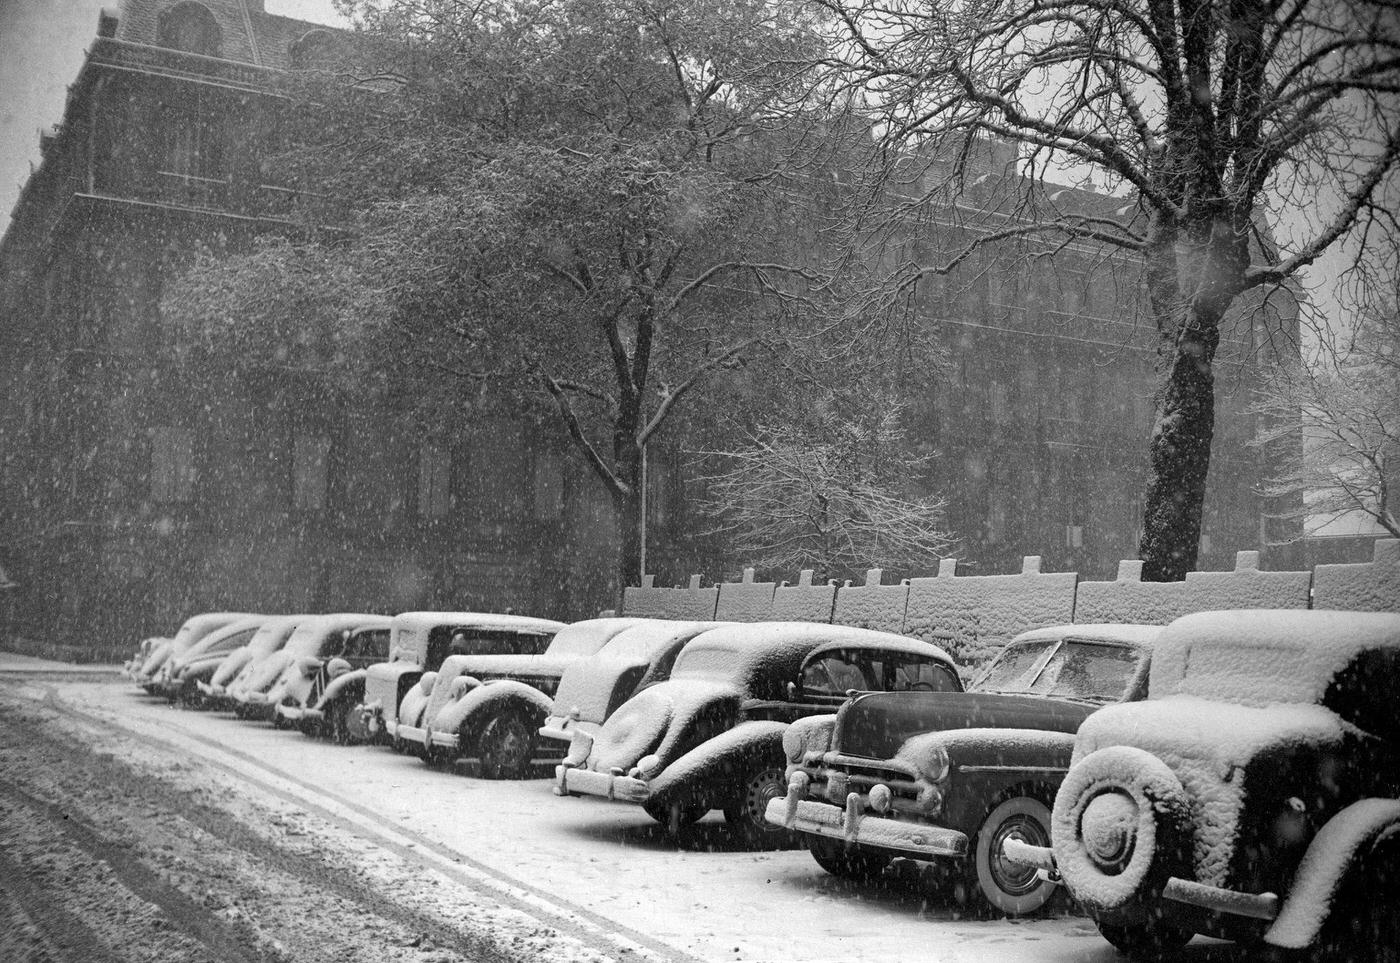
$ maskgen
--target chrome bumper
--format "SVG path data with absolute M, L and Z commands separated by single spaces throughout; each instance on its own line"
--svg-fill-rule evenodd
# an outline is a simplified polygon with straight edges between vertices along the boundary
M 645 803 L 651 796 L 649 783 L 645 780 L 625 775 L 620 769 L 607 773 L 561 765 L 556 768 L 556 783 L 554 789 L 555 795 L 582 794 L 600 796 L 611 799 L 635 803 Z
M 459 748 L 458 734 L 454 731 L 447 731 L 431 730 L 428 734 L 429 745 L 436 747 L 441 747 L 455 750 Z
M 947 857 L 963 858 L 968 854 L 968 838 L 964 833 L 948 828 L 872 815 L 865 811 L 859 794 L 851 793 L 844 808 L 827 803 L 802 799 L 790 788 L 787 797 L 770 800 L 764 815 L 768 822 L 793 830 L 844 841 L 851 844 L 872 846 L 916 855 L 924 858 Z
M 1280 909 L 1280 898 L 1274 893 L 1253 894 L 1230 890 L 1171 876 L 1163 890 L 1163 896 L 1174 901 L 1222 913 L 1270 921 L 1278 916 Z
M 388 723 L 390 735 L 404 741 L 420 744 L 425 746 L 429 745 L 428 738 L 428 729 L 406 725 L 401 723 L 396 724 Z
M 310 713 L 314 711 L 305 709 L 300 706 L 288 705 L 280 703 L 275 706 L 274 711 L 276 716 L 293 722 L 310 717 Z

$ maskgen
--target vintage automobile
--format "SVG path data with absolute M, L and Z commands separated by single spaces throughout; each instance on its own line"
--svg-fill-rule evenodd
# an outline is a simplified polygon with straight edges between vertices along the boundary
M 1049 842 L 1051 801 L 1069 763 L 1080 722 L 1105 704 L 1144 697 L 1151 646 L 1161 627 L 1137 625 L 1066 625 L 1026 631 L 1002 649 L 967 691 L 877 693 L 854 697 L 834 716 L 812 717 L 792 726 L 785 736 L 787 795 L 768 804 L 768 821 L 800 832 L 818 865 L 832 874 L 853 878 L 874 878 L 895 857 L 954 862 L 942 867 L 957 894 L 982 901 L 1008 916 L 1038 911 L 1054 892 L 1054 883 L 1038 878 L 1035 869 L 1003 860 L 1001 841 L 1012 834 L 1044 845 Z
M 334 613 L 303 616 L 283 646 L 247 666 L 229 687 L 228 696 L 233 702 L 234 713 L 241 718 L 276 720 L 275 707 L 293 681 L 303 677 L 304 665 L 301 661 L 315 662 L 344 643 L 344 632 L 364 626 L 389 626 L 390 617 L 363 613 Z
M 238 680 L 247 678 L 252 666 L 274 652 L 280 650 L 294 631 L 298 623 L 309 616 L 303 615 L 282 615 L 265 617 L 256 632 L 246 645 L 230 652 L 218 666 L 208 683 L 197 681 L 196 685 L 207 706 L 224 709 L 231 708 L 234 703 L 228 691 Z
M 363 739 L 363 733 L 352 733 L 350 722 L 354 717 L 353 709 L 362 701 L 365 670 L 372 664 L 383 662 L 388 657 L 392 622 L 386 619 L 384 624 L 347 631 L 339 651 L 327 658 L 316 660 L 314 675 L 292 688 L 277 706 L 278 717 L 299 727 L 309 737 L 329 737 L 342 745 Z
M 156 675 L 160 691 L 171 703 L 178 702 L 188 707 L 202 706 L 204 698 L 198 687 L 198 681 L 208 682 L 228 655 L 250 641 L 264 620 L 265 616 L 250 616 L 236 620 L 198 640 L 184 652 L 167 660 Z
M 352 736 L 369 740 L 385 739 L 400 752 L 407 747 L 399 733 L 400 716 L 419 721 L 443 661 L 451 654 L 454 643 L 466 652 L 481 654 L 526 654 L 543 652 L 564 623 L 549 620 L 508 614 L 426 611 L 403 613 L 394 618 L 391 628 L 389 661 L 369 665 L 361 677 L 351 673 L 336 682 L 347 688 L 353 686 L 361 689 L 361 700 L 346 719 Z
M 727 623 L 655 619 L 643 621 L 620 632 L 605 644 L 595 655 L 577 660 L 564 670 L 539 732 L 542 738 L 537 755 L 551 755 L 551 742 L 560 762 L 577 731 L 585 731 L 595 736 L 610 715 L 636 693 L 667 679 L 683 646 L 699 634 Z
M 767 803 L 785 793 L 783 738 L 790 722 L 809 715 L 832 712 L 852 691 L 921 689 L 959 691 L 962 687 L 954 663 L 939 647 L 890 633 L 817 623 L 771 622 L 724 626 L 699 635 L 683 648 L 667 681 L 649 687 L 619 707 L 595 733 L 579 729 L 574 734 L 568 755 L 556 770 L 556 795 L 588 794 L 639 804 L 673 833 L 717 807 L 740 838 L 751 845 L 778 844 L 791 836 L 764 819 Z
M 479 773 L 488 778 L 522 778 L 533 764 L 540 726 L 549 710 L 550 700 L 565 669 L 577 661 L 593 655 L 620 633 L 640 623 L 638 619 L 604 618 L 574 622 L 560 629 L 543 652 L 511 655 L 455 654 L 445 659 L 429 687 L 426 676 L 422 685 L 409 693 L 401 703 L 396 737 L 417 749 L 426 762 L 442 762 L 466 756 L 480 761 Z
M 183 623 L 174 636 L 168 639 L 150 639 L 143 641 L 144 657 L 138 648 L 138 655 L 127 663 L 125 669 L 128 676 L 148 692 L 156 693 L 160 687 L 155 678 L 156 674 L 169 658 L 182 653 L 201 638 L 239 618 L 253 613 L 225 612 L 209 612 L 192 616 Z
M 1060 876 L 1112 945 L 1132 955 L 1166 956 L 1196 933 L 1264 944 L 1266 954 L 1395 961 L 1400 953 L 1400 720 L 1394 705 L 1400 682 L 1400 616 L 1336 611 L 1242 610 L 1188 615 L 1166 627 L 1154 649 L 1147 701 L 1106 708 L 1085 721 L 1076 740 L 1073 764 L 1054 801 L 1051 848 L 1010 839 L 1006 856 Z

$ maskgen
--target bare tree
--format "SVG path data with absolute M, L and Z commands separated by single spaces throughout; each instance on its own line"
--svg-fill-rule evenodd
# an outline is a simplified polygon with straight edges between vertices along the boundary
M 1394 4 L 1385 0 L 971 0 L 946 5 L 897 0 L 810 0 L 831 29 L 830 54 L 815 64 L 809 96 L 840 105 L 874 123 L 886 171 L 900 180 L 905 214 L 933 205 L 966 212 L 969 197 L 987 213 L 959 248 L 905 267 L 901 284 L 954 269 L 982 247 L 1033 238 L 1048 245 L 1083 242 L 1121 251 L 1142 264 L 1147 308 L 1160 335 L 1163 382 L 1159 392 L 1140 549 L 1146 579 L 1178 580 L 1195 564 L 1214 427 L 1214 362 L 1223 317 L 1247 292 L 1274 290 L 1335 245 L 1359 257 L 1397 225 L 1383 198 L 1393 189 L 1400 148 L 1400 48 Z M 970 193 L 990 172 L 972 161 L 998 140 L 1017 150 L 999 183 L 1003 198 L 990 204 Z M 1091 207 L 1061 203 L 1051 185 L 1089 176 L 1120 203 Z M 1269 226 L 1288 244 L 1282 248 L 1271 240 Z
M 1400 330 L 1394 306 L 1365 318 L 1344 341 L 1339 353 L 1323 349 L 1312 363 L 1281 371 L 1262 390 L 1255 411 L 1261 416 L 1255 446 L 1290 445 L 1299 453 L 1295 461 L 1266 481 L 1264 495 L 1284 499 L 1291 506 L 1279 515 L 1327 523 L 1350 517 L 1370 519 L 1394 536 L 1400 538 L 1400 512 L 1396 487 L 1400 482 Z
M 821 578 L 852 574 L 871 567 L 927 569 L 956 545 L 956 538 L 945 529 L 943 499 L 910 495 L 915 479 L 926 473 L 932 456 L 912 453 L 900 423 L 903 407 L 889 398 L 862 411 L 831 411 L 805 422 L 796 419 L 757 427 L 743 447 L 695 453 L 716 469 L 701 476 L 707 488 L 705 509 L 717 521 L 711 533 L 726 538 L 736 553 L 760 568 L 783 571 L 813 568 Z

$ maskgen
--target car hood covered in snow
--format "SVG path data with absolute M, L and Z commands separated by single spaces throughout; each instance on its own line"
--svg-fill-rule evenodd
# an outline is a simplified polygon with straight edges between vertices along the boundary
M 698 743 L 732 726 L 739 716 L 743 694 L 735 685 L 704 679 L 673 679 L 650 687 L 628 700 L 608 718 L 596 735 L 585 766 L 596 771 L 608 771 L 613 768 L 629 770 L 647 756 L 655 755 L 657 771 Z
M 843 754 L 878 759 L 892 759 L 908 739 L 922 733 L 957 729 L 980 728 L 1047 730 L 1073 734 L 1096 706 L 1040 697 L 985 693 L 931 692 L 899 692 L 895 693 L 874 693 L 857 697 L 843 707 L 838 716 L 834 748 Z

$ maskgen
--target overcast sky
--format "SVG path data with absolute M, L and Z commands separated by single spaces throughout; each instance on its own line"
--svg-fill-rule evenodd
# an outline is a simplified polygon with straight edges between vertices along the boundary
M 96 33 L 99 11 L 104 7 L 118 7 L 118 0 L 0 0 L 0 234 L 4 231 L 22 185 L 39 159 L 39 132 L 61 122 L 66 88 L 76 77 L 86 51 Z M 267 12 L 328 24 L 339 23 L 330 0 L 266 0 Z

